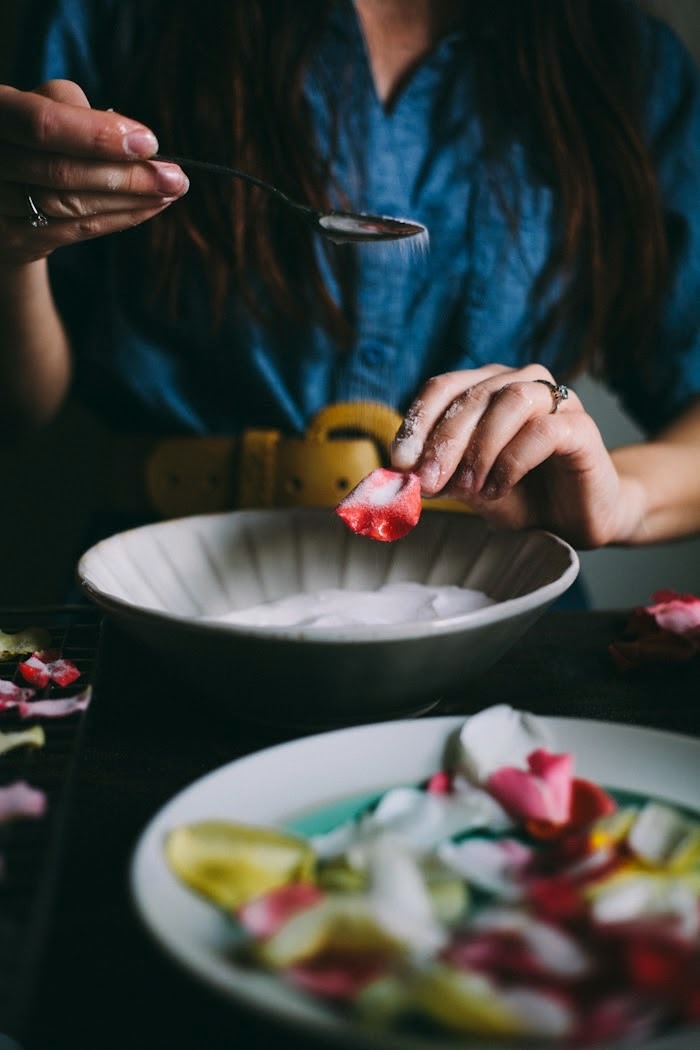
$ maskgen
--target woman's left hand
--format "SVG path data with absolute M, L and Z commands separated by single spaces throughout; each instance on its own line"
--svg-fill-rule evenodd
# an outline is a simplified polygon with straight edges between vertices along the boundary
M 574 390 L 556 408 L 552 390 L 538 379 L 556 384 L 546 368 L 533 364 L 518 370 L 495 364 L 476 369 L 443 374 L 429 380 L 411 406 L 392 445 L 392 464 L 396 469 L 416 471 L 425 496 L 441 495 L 464 501 L 493 522 L 513 529 L 534 526 L 547 527 L 580 548 L 594 548 L 621 539 L 624 531 L 620 479 L 594 420 L 587 414 Z

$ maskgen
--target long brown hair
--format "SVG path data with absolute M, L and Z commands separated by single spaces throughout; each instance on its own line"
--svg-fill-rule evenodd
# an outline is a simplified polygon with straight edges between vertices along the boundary
M 544 295 L 553 282 L 562 290 L 533 339 L 541 344 L 558 328 L 576 335 L 579 351 L 575 369 L 589 367 L 613 378 L 629 366 L 643 364 L 656 325 L 667 272 L 666 237 L 654 169 L 641 125 L 642 76 L 636 25 L 623 0 L 494 0 L 464 5 L 488 157 L 495 177 L 508 172 L 507 153 L 514 140 L 521 141 L 536 173 L 556 189 L 560 235 L 535 293 Z M 293 197 L 316 207 L 328 206 L 330 158 L 319 155 L 303 91 L 305 74 L 325 26 L 333 0 L 173 0 L 159 9 L 159 35 L 147 52 L 147 74 L 138 69 L 135 114 L 151 120 L 163 146 L 176 153 L 226 161 L 269 181 Z M 150 227 L 151 246 L 175 294 L 184 254 L 194 248 L 206 266 L 214 302 L 220 309 L 230 288 L 235 288 L 249 308 L 271 325 L 321 323 L 340 345 L 352 338 L 351 270 L 337 274 L 344 297 L 340 303 L 329 293 L 313 244 L 314 235 L 300 225 L 279 221 L 278 207 L 270 197 L 237 181 L 196 179 L 185 201 Z M 336 252 L 329 265 L 340 267 L 349 254 Z M 517 225 L 517 205 L 510 219 Z

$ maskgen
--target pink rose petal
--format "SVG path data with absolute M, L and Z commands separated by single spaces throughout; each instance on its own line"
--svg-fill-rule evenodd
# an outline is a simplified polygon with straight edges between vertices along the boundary
M 34 689 L 18 686 L 11 682 L 4 679 L 0 679 L 0 711 L 9 710 L 17 707 L 28 700 L 36 694 Z
M 21 719 L 27 719 L 36 717 L 55 718 L 66 717 L 78 712 L 86 710 L 90 703 L 93 689 L 89 686 L 81 692 L 71 697 L 43 700 L 31 702 L 21 702 L 17 705 Z
M 267 938 L 273 936 L 288 921 L 300 912 L 319 903 L 325 898 L 326 894 L 315 885 L 308 883 L 293 883 L 273 890 L 243 905 L 237 912 L 237 917 L 246 930 L 255 938 Z
M 529 772 L 512 767 L 502 767 L 491 774 L 485 783 L 488 789 L 513 819 L 545 821 L 549 824 L 562 825 L 568 821 L 571 807 L 573 758 L 571 754 L 554 755 L 544 749 L 538 749 L 527 757 Z
M 690 661 L 700 650 L 700 599 L 691 594 L 682 594 L 668 590 L 655 592 L 652 598 L 652 605 L 635 609 L 626 625 L 622 638 L 609 646 L 609 652 L 618 670 L 627 671 L 642 665 L 652 663 L 682 663 Z
M 47 799 L 44 792 L 34 788 L 23 781 L 17 781 L 0 789 L 0 825 L 9 823 L 17 819 L 41 817 L 46 812 Z
M 680 594 L 673 591 L 659 591 L 652 595 L 653 605 L 646 607 L 646 611 L 653 617 L 658 627 L 676 634 L 685 634 L 696 629 L 700 628 L 700 599 L 692 594 Z

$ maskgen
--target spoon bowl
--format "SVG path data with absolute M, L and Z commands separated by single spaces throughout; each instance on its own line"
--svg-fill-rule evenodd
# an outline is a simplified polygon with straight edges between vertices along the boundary
M 225 165 L 172 155 L 158 153 L 152 158 L 178 164 L 184 169 L 195 168 L 216 174 L 240 179 L 258 187 L 269 193 L 300 216 L 316 231 L 336 243 L 384 241 L 409 238 L 417 236 L 426 237 L 428 231 L 422 224 L 392 217 L 336 210 L 323 211 L 309 207 L 293 200 L 277 188 L 249 174 Z

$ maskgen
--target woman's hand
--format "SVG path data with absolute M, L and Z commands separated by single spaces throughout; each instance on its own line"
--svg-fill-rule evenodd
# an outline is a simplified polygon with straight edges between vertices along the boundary
M 424 496 L 441 495 L 464 501 L 488 519 L 509 528 L 547 527 L 580 548 L 591 548 L 623 540 L 637 509 L 629 504 L 635 494 L 625 491 L 626 500 L 621 499 L 623 486 L 597 427 L 572 390 L 553 413 L 553 392 L 538 379 L 554 382 L 548 370 L 536 364 L 518 370 L 493 364 L 479 369 L 449 373 L 429 380 L 409 410 L 392 446 L 392 465 L 398 469 L 417 472 Z
M 46 257 L 58 247 L 131 228 L 159 213 L 188 189 L 188 179 L 176 165 L 146 160 L 159 149 L 155 136 L 145 126 L 115 113 L 92 110 L 81 88 L 71 81 L 50 81 L 30 93 L 0 85 L 0 265 L 19 266 Z M 27 193 L 48 219 L 46 227 L 31 227 Z

